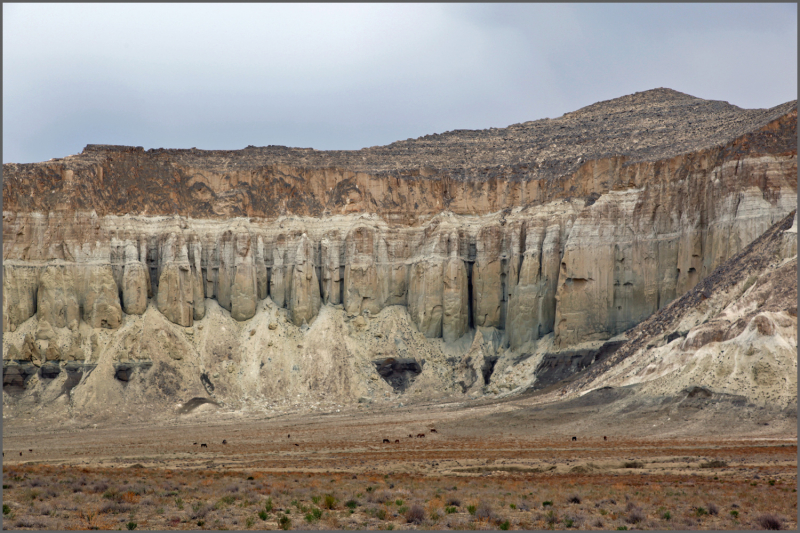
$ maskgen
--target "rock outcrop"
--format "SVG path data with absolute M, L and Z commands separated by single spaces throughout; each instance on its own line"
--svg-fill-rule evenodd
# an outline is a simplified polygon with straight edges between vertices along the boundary
M 97 360 L 101 353 L 126 353 L 120 334 L 154 309 L 175 326 L 193 329 L 213 305 L 236 322 L 260 328 L 259 308 L 284 309 L 292 326 L 312 328 L 323 308 L 338 306 L 359 332 L 374 317 L 400 305 L 422 336 L 459 347 L 478 329 L 497 332 L 501 347 L 515 353 L 532 352 L 544 337 L 557 349 L 606 340 L 635 326 L 690 290 L 793 209 L 797 201 L 796 101 L 765 110 L 748 110 L 661 89 L 598 103 L 565 116 L 483 131 L 458 131 L 351 152 L 271 147 L 234 151 L 160 150 L 90 144 L 81 154 L 43 163 L 3 165 L 3 331 L 24 331 L 25 341 L 4 342 L 4 360 Z M 496 354 L 463 360 L 464 390 L 485 385 L 474 373 Z M 212 357 L 227 357 L 230 350 L 220 347 Z

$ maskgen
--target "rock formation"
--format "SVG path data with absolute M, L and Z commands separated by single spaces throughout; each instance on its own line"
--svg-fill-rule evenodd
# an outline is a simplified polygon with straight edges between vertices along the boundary
M 797 206 L 796 101 L 765 110 L 743 110 L 723 102 L 706 101 L 664 88 L 598 103 L 560 117 L 481 131 L 454 131 L 357 151 L 321 151 L 270 146 L 233 151 L 169 150 L 89 144 L 81 154 L 41 163 L 3 165 L 3 332 L 30 336 L 4 342 L 4 359 L 100 360 L 102 353 L 124 353 L 117 333 L 145 321 L 152 308 L 175 326 L 197 328 L 213 307 L 249 329 L 268 328 L 258 313 L 285 309 L 291 325 L 312 327 L 323 309 L 342 305 L 344 318 L 365 321 L 399 305 L 424 337 L 467 348 L 475 330 L 496 331 L 500 349 L 519 354 L 533 351 L 544 337 L 556 349 L 606 340 L 635 326 L 688 291 Z M 219 346 L 206 356 L 227 358 L 232 349 Z M 276 339 L 247 349 L 264 350 L 285 341 Z M 464 376 L 476 370 L 464 361 Z M 425 365 L 421 377 L 438 367 Z

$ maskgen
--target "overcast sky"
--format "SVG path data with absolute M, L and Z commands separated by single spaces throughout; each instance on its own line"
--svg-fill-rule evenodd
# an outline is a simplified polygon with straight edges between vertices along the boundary
M 593 103 L 657 87 L 667 87 L 705 99 L 724 100 L 746 109 L 771 107 L 797 98 L 797 6 L 793 4 L 364 4 L 7 4 L 3 4 L 3 162 L 32 162 L 79 153 L 87 143 L 120 144 L 157 148 L 239 149 L 249 145 L 280 145 L 326 149 L 358 149 L 455 129 L 481 129 L 558 116 Z

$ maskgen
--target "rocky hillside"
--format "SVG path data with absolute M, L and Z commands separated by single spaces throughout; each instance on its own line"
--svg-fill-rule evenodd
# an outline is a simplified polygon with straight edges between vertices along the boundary
M 286 402 L 290 395 L 327 392 L 338 401 L 427 392 L 485 391 L 493 371 L 512 367 L 528 354 L 548 350 L 554 353 L 604 341 L 635 326 L 696 285 L 796 207 L 797 167 L 796 101 L 767 110 L 743 110 L 723 102 L 705 101 L 664 88 L 595 104 L 561 117 L 483 131 L 457 131 L 355 151 L 249 147 L 239 151 L 166 150 L 90 145 L 80 154 L 42 163 L 3 165 L 3 356 L 17 367 L 3 383 L 78 406 L 80 395 L 100 390 L 108 405 L 130 393 L 141 378 L 141 401 L 210 394 L 231 401 Z M 175 379 L 150 394 L 146 389 L 169 374 Z M 101 384 L 103 374 L 117 390 Z

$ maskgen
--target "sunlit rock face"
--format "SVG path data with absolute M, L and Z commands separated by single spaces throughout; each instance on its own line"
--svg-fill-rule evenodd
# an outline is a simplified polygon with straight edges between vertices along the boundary
M 187 328 L 203 318 L 210 299 L 238 323 L 252 320 L 264 299 L 287 311 L 294 325 L 313 325 L 323 306 L 342 306 L 347 317 L 374 316 L 389 306 L 405 306 L 413 324 L 426 337 L 453 343 L 476 328 L 494 328 L 504 333 L 503 343 L 515 351 L 553 332 L 557 348 L 607 338 L 634 326 L 694 286 L 796 206 L 796 102 L 765 110 L 744 110 L 666 90 L 654 90 L 590 106 L 560 118 L 477 132 L 460 131 L 351 152 L 329 152 L 273 147 L 228 151 L 162 150 L 90 145 L 79 155 L 43 163 L 3 166 L 3 331 L 13 331 L 33 317 L 57 331 L 65 327 L 83 339 L 49 350 L 63 359 L 91 349 L 88 329 L 120 329 L 125 316 L 144 315 L 151 301 L 167 321 Z

